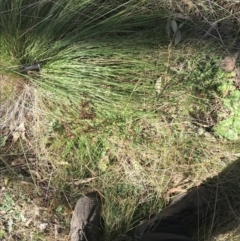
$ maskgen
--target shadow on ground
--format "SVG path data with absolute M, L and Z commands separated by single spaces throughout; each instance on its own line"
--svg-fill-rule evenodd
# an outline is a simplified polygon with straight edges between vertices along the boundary
M 237 231 L 239 227 L 240 221 L 240 158 L 235 161 L 229 165 L 220 173 L 212 178 L 207 179 L 205 183 L 211 191 L 210 214 L 206 221 L 198 231 L 194 235 L 195 239 L 202 240 L 240 240 Z

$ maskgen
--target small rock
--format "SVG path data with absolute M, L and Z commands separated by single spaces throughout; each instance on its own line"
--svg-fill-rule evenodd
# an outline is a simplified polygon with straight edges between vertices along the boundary
M 48 223 L 40 223 L 42 224 L 38 224 L 40 225 L 38 226 L 41 231 L 43 232 L 47 227 Z

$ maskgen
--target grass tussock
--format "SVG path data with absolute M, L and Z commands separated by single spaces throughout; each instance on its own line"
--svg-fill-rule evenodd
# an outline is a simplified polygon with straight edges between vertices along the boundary
M 113 2 L 109 1 L 103 3 L 98 1 L 83 1 L 77 4 L 73 2 L 58 1 L 54 2 L 44 1 L 36 1 L 30 4 L 26 1 L 21 1 L 10 3 L 2 0 L 1 5 L 2 14 L 0 23 L 1 35 L 1 61 L 0 59 L 2 73 L 13 73 L 17 83 L 19 78 L 25 81 L 24 88 L 36 88 L 38 93 L 38 100 L 47 104 L 49 109 L 61 109 L 61 103 L 72 103 L 71 108 L 77 112 L 81 101 L 91 100 L 103 115 L 107 114 L 105 110 L 121 108 L 125 101 L 136 93 L 139 97 L 144 95 L 151 86 L 152 76 L 146 77 L 147 72 L 151 74 L 156 69 L 151 60 L 152 53 L 143 44 L 146 40 L 140 40 L 138 44 L 135 34 L 128 38 L 128 35 L 135 32 L 138 27 L 143 28 L 151 23 L 146 21 L 147 8 L 139 10 L 142 5 L 134 1 L 126 1 L 116 6 Z M 22 69 L 37 65 L 41 72 L 27 71 L 22 72 Z M 11 108 L 6 115 L 6 120 L 12 118 L 7 115 L 15 116 Z M 19 96 L 18 89 L 13 89 L 13 95 Z M 156 14 L 149 18 L 155 21 Z M 131 21 L 136 17 L 138 21 Z M 41 107 L 37 112 L 41 114 Z M 91 11 L 91 18 L 88 16 Z M 20 102 L 16 101 L 15 106 Z M 8 105 L 7 101 L 3 106 Z M 18 126 L 19 122 L 13 125 Z

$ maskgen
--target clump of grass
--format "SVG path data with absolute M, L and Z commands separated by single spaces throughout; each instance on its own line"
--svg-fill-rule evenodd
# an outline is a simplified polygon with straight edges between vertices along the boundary
M 17 1 L 11 4 L 7 1 L 1 1 L 1 16 L 0 25 L 1 35 L 0 39 L 1 45 L 0 49 L 1 57 L 0 61 L 2 73 L 11 74 L 12 83 L 20 78 L 26 91 L 36 89 L 39 101 L 48 105 L 49 110 L 61 108 L 61 104 L 68 102 L 77 111 L 80 102 L 89 98 L 104 116 L 105 110 L 121 108 L 122 102 L 126 100 L 124 96 L 132 96 L 136 93 L 143 96 L 151 84 L 152 79 L 142 75 L 155 69 L 154 65 L 149 61 L 150 57 L 147 49 L 142 45 L 143 41 L 136 42 L 136 38 L 128 37 L 129 34 L 135 32 L 138 27 L 149 26 L 150 22 L 146 22 L 145 8 L 136 1 L 125 1 L 117 5 L 111 1 L 104 2 L 98 1 L 82 1 L 78 3 L 61 0 L 56 2 L 42 1 L 35 1 L 30 4 L 26 1 Z M 21 67 L 25 67 L 36 63 L 40 68 L 40 73 L 28 72 L 21 72 Z M 28 99 L 24 100 L 15 87 L 13 95 L 18 96 L 21 100 L 15 102 L 15 107 L 21 102 L 27 103 Z M 14 108 L 8 108 L 8 113 L 2 113 L 7 121 L 17 113 L 11 113 Z M 8 105 L 9 101 L 1 100 L 2 110 Z M 149 18 L 155 22 L 156 14 Z M 40 109 L 36 113 L 43 113 Z M 19 122 L 13 125 L 18 126 Z M 31 96 L 32 100 L 36 97 Z

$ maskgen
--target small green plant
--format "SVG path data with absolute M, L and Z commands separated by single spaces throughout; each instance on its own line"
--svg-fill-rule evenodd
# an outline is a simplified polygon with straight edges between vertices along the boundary
M 216 134 L 220 135 L 221 136 L 230 140 L 236 140 L 239 138 L 240 132 L 240 91 L 235 89 L 227 96 L 223 99 L 223 104 L 228 111 L 227 115 L 226 113 L 222 114 L 223 119 L 225 120 L 220 121 L 218 125 L 215 128 Z M 223 89 L 225 88 L 225 92 L 229 90 L 229 88 L 231 89 L 235 88 L 233 86 L 229 86 L 226 84 L 220 87 Z
M 7 212 L 11 210 L 12 209 L 14 205 L 14 201 L 11 194 L 9 192 L 7 193 L 6 193 L 5 197 L 0 207 L 0 210 Z
M 0 239 L 2 239 L 3 238 L 5 234 L 4 230 L 0 229 Z
M 13 194 L 11 192 L 7 192 L 5 195 L 5 197 L 0 207 L 0 210 L 4 212 L 3 219 L 5 219 L 6 222 L 8 227 L 8 232 L 10 233 L 13 231 L 13 227 L 16 222 L 26 222 L 26 219 L 19 208 L 19 206 L 17 206 L 13 198 Z
M 0 134 L 0 147 L 4 147 L 6 143 L 7 137 L 5 136 L 1 136 Z
M 223 78 L 222 76 L 218 75 L 219 70 L 218 65 L 218 59 L 216 58 L 212 58 L 210 51 L 209 53 L 204 52 L 203 54 L 199 54 L 188 61 L 188 69 L 189 69 L 187 77 L 185 80 L 187 85 L 192 88 L 193 91 L 195 91 L 203 93 L 207 93 L 216 91 L 218 86 L 222 82 Z
M 55 210 L 57 214 L 61 214 L 63 211 L 63 207 L 64 206 L 60 205 L 55 209 L 57 210 Z

